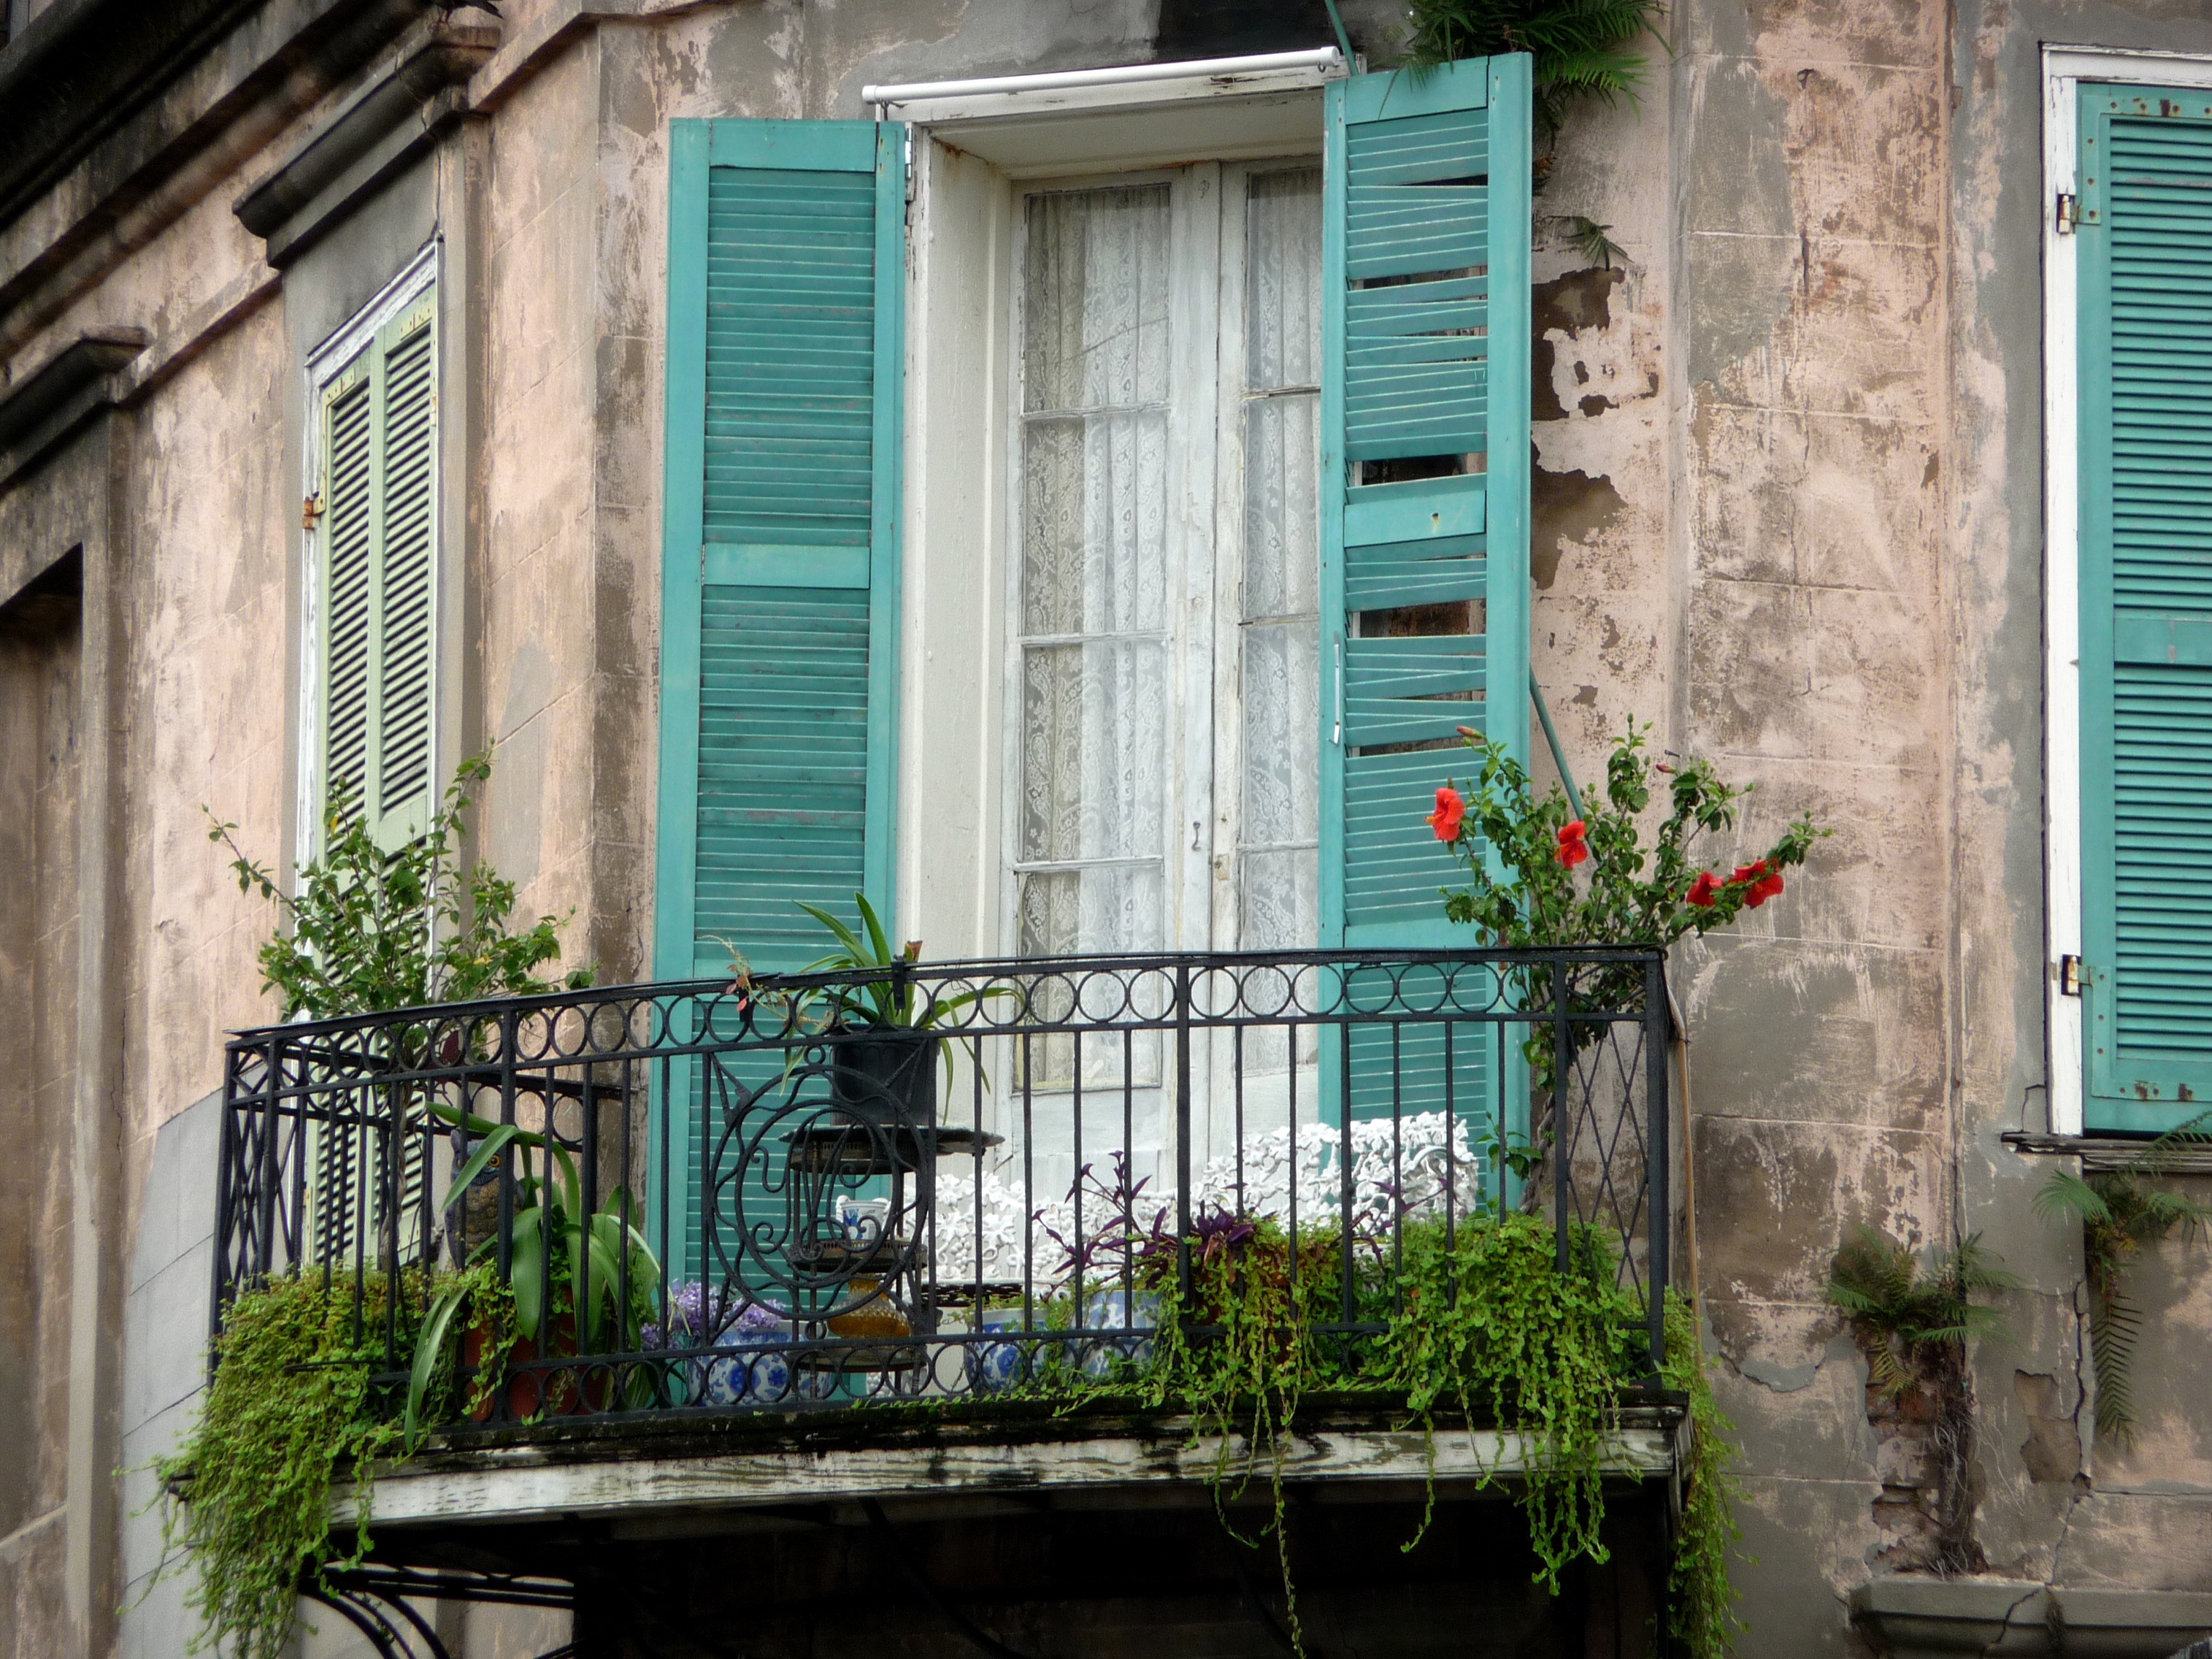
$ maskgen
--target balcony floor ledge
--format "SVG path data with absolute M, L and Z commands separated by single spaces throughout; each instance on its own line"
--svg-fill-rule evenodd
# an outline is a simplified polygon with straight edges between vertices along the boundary
M 777 1416 L 601 1420 L 453 1442 L 374 1473 L 369 1504 L 376 1530 L 620 1516 L 628 1522 L 689 1512 L 940 1498 L 1186 1492 L 1200 1496 L 1217 1468 L 1220 1441 L 1193 1437 L 1188 1416 L 1105 1413 L 963 1417 L 890 1407 Z M 1304 1411 L 1285 1456 L 1287 1481 L 1470 1487 L 1489 1479 L 1512 1481 L 1527 1470 L 1527 1443 L 1518 1432 L 1458 1426 L 1440 1416 L 1432 1443 L 1401 1407 L 1389 1411 L 1333 1409 Z M 1674 1481 L 1686 1421 L 1680 1404 L 1667 1400 L 1626 1407 L 1607 1474 L 1623 1482 Z M 332 1524 L 349 1528 L 357 1516 L 355 1485 L 342 1479 L 332 1497 Z

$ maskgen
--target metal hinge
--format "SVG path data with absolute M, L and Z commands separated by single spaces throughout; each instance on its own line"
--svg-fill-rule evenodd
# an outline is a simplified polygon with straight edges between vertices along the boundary
M 310 495 L 304 499 L 302 511 L 302 530 L 313 531 L 324 510 L 319 495 Z
M 2081 959 L 2078 955 L 2064 954 L 2059 959 L 2057 972 L 2059 990 L 2063 996 L 2079 998 L 2082 995 Z
M 2062 235 L 2072 234 L 2081 222 L 2079 197 L 2074 193 L 2060 192 L 2057 198 L 2055 228 L 2057 234 Z

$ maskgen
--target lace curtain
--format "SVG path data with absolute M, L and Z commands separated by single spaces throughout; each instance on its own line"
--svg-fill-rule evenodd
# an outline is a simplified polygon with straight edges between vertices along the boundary
M 1168 823 L 1176 651 L 1194 683 L 1204 684 L 1219 641 L 1177 638 L 1166 524 L 1170 425 L 1170 185 L 1153 185 L 1038 194 L 1025 203 L 1023 312 L 1019 812 L 1017 831 L 1018 948 L 1024 956 L 1152 950 L 1204 941 L 1168 939 L 1168 897 L 1182 853 Z M 1216 776 L 1213 789 L 1235 793 L 1237 945 L 1245 949 L 1309 946 L 1317 939 L 1318 404 L 1321 301 L 1321 175 L 1304 168 L 1245 174 L 1245 269 L 1242 366 L 1221 388 L 1243 432 L 1243 480 L 1225 472 L 1219 487 L 1242 503 L 1241 601 L 1231 613 L 1240 662 L 1240 709 L 1217 709 L 1216 720 L 1239 722 L 1242 776 Z M 1175 429 L 1204 430 L 1218 418 L 1213 409 L 1176 410 Z
M 1170 622 L 1166 538 L 1169 365 L 1169 187 L 1163 185 L 1042 195 L 1028 200 L 1023 376 L 1021 787 L 1018 836 L 1018 948 L 1024 956 L 1158 949 L 1164 946 Z

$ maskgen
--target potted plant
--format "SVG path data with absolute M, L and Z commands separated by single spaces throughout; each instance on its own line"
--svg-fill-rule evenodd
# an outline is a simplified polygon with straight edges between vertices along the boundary
M 464 1334 L 462 1363 L 473 1370 L 635 1347 L 653 1313 L 661 1270 L 647 1243 L 631 1222 L 639 1207 L 626 1189 L 617 1186 L 595 1210 L 586 1210 L 577 1166 L 568 1150 L 544 1134 L 434 1104 L 433 1112 L 483 1137 L 452 1180 L 451 1190 L 462 1194 L 512 1146 L 520 1155 L 507 1284 L 513 1297 L 513 1332 L 501 1331 L 478 1310 Z M 410 1445 L 420 1435 L 422 1407 L 456 1316 L 471 1299 L 471 1278 L 465 1274 L 441 1285 L 426 1311 L 410 1381 L 403 1425 Z M 514 1377 L 507 1387 L 507 1408 L 520 1419 L 606 1408 L 609 1377 L 581 1378 L 572 1370 L 542 1376 L 532 1370 Z M 486 1238 L 470 1255 L 471 1267 L 492 1261 L 498 1241 Z M 492 1396 L 481 1388 L 472 1396 L 471 1417 L 489 1417 Z M 547 1153 L 547 1172 L 541 1177 L 532 1166 L 530 1153 L 538 1149 Z M 589 1286 L 580 1309 L 578 1286 Z M 626 1257 L 629 1294 L 623 1294 Z
M 817 993 L 825 1002 L 817 1031 L 825 1042 L 831 1100 L 862 1122 L 892 1127 L 933 1126 L 937 1104 L 937 1064 L 942 1048 L 937 1024 L 991 993 L 972 989 L 943 999 L 915 984 L 908 971 L 921 958 L 921 941 L 913 939 L 893 950 L 881 920 L 865 895 L 854 893 L 862 933 L 814 904 L 799 905 L 836 939 L 839 949 L 810 964 L 805 972 L 852 974 L 857 981 L 825 988 Z M 942 1055 L 949 1075 L 951 1057 Z

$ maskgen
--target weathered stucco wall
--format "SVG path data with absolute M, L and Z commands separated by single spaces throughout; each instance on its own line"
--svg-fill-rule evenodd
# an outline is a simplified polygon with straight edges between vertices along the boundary
M 1740 1569 L 1756 1651 L 1858 1651 L 1838 1592 L 1914 1559 L 1925 1446 L 1869 1424 L 1863 1362 L 1823 1300 L 1829 1258 L 1845 1227 L 1867 1221 L 1921 1246 L 1978 1231 L 2024 1282 L 1978 1363 L 1979 1539 L 1993 1572 L 2078 1585 L 2203 1589 L 2206 1421 L 2191 1391 L 2212 1331 L 2189 1247 L 2169 1243 L 2144 1270 L 2143 1436 L 2131 1453 L 2089 1447 L 2079 1238 L 2031 1212 L 2049 1164 L 2002 1146 L 2005 1129 L 2043 1129 L 2039 41 L 2212 51 L 2212 29 L 2196 6 L 1942 8 L 1838 2 L 1678 8 L 1671 66 L 1641 111 L 1577 118 L 1538 210 L 1561 216 L 1538 272 L 1554 326 L 1539 321 L 1535 654 L 1579 773 L 1598 773 L 1606 725 L 1657 714 L 1662 744 L 1704 754 L 1759 788 L 1741 842 L 1748 850 L 1804 807 L 1836 829 L 1786 898 L 1729 938 L 1685 949 L 1675 975 L 1692 1027 L 1699 1260 L 1725 1403 L 1744 1431 L 1748 1565 Z M 1563 221 L 1577 214 L 1607 225 L 1631 257 L 1626 276 L 1577 270 Z

